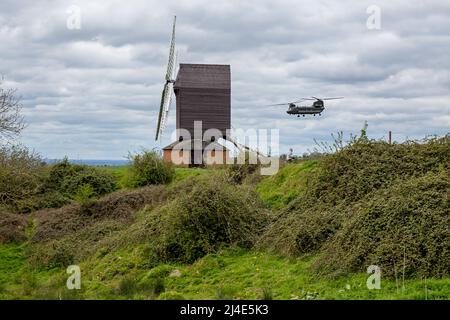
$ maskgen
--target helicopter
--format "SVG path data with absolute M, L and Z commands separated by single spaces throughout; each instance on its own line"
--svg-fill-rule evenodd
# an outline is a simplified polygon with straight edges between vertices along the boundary
M 286 103 L 274 104 L 268 106 L 283 106 L 287 105 L 288 107 L 287 113 L 291 115 L 297 115 L 299 118 L 301 114 L 304 118 L 307 115 L 311 115 L 316 116 L 316 114 L 321 115 L 325 108 L 324 103 L 325 100 L 343 99 L 344 97 L 319 98 L 315 97 L 312 97 L 310 98 L 301 98 L 300 100 Z M 309 100 L 315 101 L 310 106 L 306 106 L 296 105 L 298 103 Z

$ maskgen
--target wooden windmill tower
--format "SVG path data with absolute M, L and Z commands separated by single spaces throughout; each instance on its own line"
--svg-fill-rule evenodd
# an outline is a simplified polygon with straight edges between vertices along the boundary
M 229 65 L 205 64 L 179 64 L 179 72 L 175 60 L 175 30 L 176 18 L 175 16 L 173 27 L 169 58 L 164 88 L 162 94 L 156 134 L 156 140 L 160 139 L 167 122 L 172 97 L 174 92 L 176 97 L 176 118 L 177 140 L 163 149 L 165 161 L 171 161 L 175 158 L 182 157 L 182 165 L 203 165 L 211 155 L 218 157 L 218 152 L 222 152 L 219 156 L 224 159 L 229 156 L 227 150 L 216 141 L 204 137 L 203 133 L 211 128 L 219 132 L 221 138 L 227 139 L 227 131 L 231 126 L 231 74 Z M 181 144 L 191 145 L 190 151 L 177 156 L 173 154 L 174 147 Z M 201 135 L 195 135 L 193 123 L 201 121 Z M 181 129 L 190 133 L 190 139 L 184 139 Z M 197 157 L 201 154 L 201 159 Z

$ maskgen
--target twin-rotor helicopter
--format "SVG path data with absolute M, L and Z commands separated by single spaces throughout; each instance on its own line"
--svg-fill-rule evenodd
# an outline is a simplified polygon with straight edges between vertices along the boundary
M 316 97 L 309 98 L 301 98 L 300 100 L 286 103 L 274 104 L 268 106 L 288 106 L 287 113 L 291 115 L 297 115 L 299 118 L 301 114 L 304 118 L 307 115 L 311 115 L 316 116 L 318 113 L 319 117 L 325 109 L 324 102 L 326 100 L 330 100 L 343 99 L 343 97 L 320 98 Z M 309 100 L 315 101 L 310 105 L 300 105 L 298 104 L 304 101 L 308 101 Z

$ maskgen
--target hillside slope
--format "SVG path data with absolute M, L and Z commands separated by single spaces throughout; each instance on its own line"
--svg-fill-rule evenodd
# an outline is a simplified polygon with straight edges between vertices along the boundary
M 6 299 L 38 298 L 55 299 L 216 299 L 224 298 L 249 299 L 449 299 L 449 246 L 450 139 L 446 137 L 419 143 L 392 145 L 370 141 L 356 142 L 340 151 L 317 160 L 290 164 L 281 168 L 277 175 L 262 179 L 244 179 L 242 185 L 230 178 L 227 170 L 177 170 L 181 176 L 171 185 L 147 187 L 114 193 L 87 204 L 72 204 L 59 209 L 46 209 L 29 215 L 5 214 L 0 215 L 0 297 Z M 82 271 L 82 290 L 68 290 L 65 285 L 67 279 L 66 268 L 72 264 L 79 265 Z M 374 263 L 382 269 L 382 290 L 368 290 L 366 268 Z

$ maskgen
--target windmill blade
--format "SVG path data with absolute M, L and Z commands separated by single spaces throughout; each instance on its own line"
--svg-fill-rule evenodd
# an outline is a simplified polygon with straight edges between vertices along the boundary
M 167 122 L 169 110 L 170 109 L 173 93 L 173 83 L 167 83 L 164 101 L 163 109 L 164 111 L 163 112 L 161 124 L 161 132 L 164 130 Z
M 160 110 L 157 127 L 156 136 L 155 140 L 158 140 L 161 136 L 166 126 L 172 98 L 173 92 L 173 83 L 169 82 L 167 82 L 164 87 L 161 98 Z
M 172 35 L 168 63 L 165 79 L 165 82 L 161 97 L 160 107 L 157 126 L 156 135 L 155 139 L 156 141 L 161 137 L 162 133 L 165 128 L 167 122 L 173 91 L 174 74 L 175 70 L 175 37 L 176 19 L 176 15 L 173 22 Z
M 172 35 L 170 48 L 168 64 L 166 75 L 166 81 L 173 81 L 173 75 L 175 52 L 175 41 L 176 21 L 176 15 L 174 18 L 172 31 Z
M 155 140 L 156 142 L 159 138 L 162 130 L 161 129 L 162 118 L 164 113 L 164 98 L 166 94 L 167 86 L 166 84 L 163 89 L 161 97 L 160 108 L 158 118 L 156 134 Z
M 178 64 L 179 58 L 179 53 L 177 49 L 175 56 L 173 70 L 172 70 L 173 72 L 172 77 L 173 81 L 171 82 L 175 82 L 179 69 L 179 62 Z

